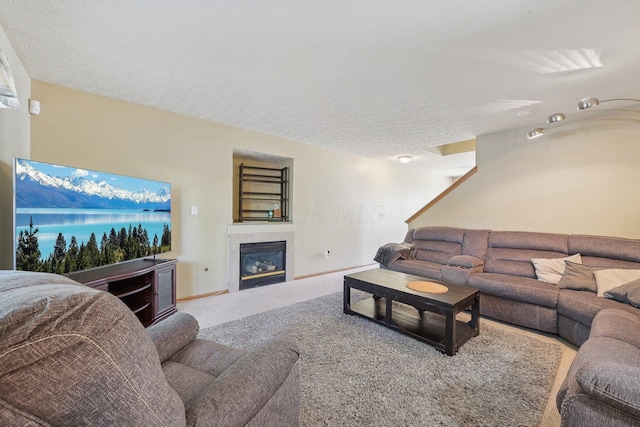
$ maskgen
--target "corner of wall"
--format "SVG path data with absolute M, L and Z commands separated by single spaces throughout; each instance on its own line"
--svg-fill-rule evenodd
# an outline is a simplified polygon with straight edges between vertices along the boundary
M 11 67 L 20 103 L 20 110 L 0 109 L 0 243 L 0 269 L 11 269 L 13 265 L 13 157 L 30 157 L 30 116 L 28 112 L 28 101 L 31 96 L 31 80 L 13 48 L 2 27 L 0 27 L 0 47 L 7 58 Z

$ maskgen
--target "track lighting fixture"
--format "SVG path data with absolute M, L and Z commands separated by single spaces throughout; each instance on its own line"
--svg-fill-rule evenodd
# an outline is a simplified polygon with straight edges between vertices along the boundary
M 596 107 L 601 103 L 616 101 L 640 102 L 640 99 L 622 98 L 599 100 L 594 97 L 582 99 L 577 105 L 577 110 L 581 111 Z M 555 113 L 547 117 L 547 124 L 552 125 L 565 120 L 574 114 L 572 114 Z M 539 137 L 552 128 L 545 128 L 539 127 L 532 130 L 527 133 L 527 139 L 533 139 Z M 621 121 L 629 121 L 636 122 L 635 120 L 621 119 Z M 557 126 L 563 126 L 564 124 L 556 125 Z

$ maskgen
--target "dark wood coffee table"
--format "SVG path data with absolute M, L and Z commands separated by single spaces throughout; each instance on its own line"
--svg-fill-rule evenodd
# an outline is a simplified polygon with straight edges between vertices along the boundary
M 479 334 L 479 316 L 480 290 L 471 287 L 449 284 L 441 284 L 449 288 L 444 293 L 428 293 L 410 289 L 405 285 L 410 282 L 435 281 L 417 276 L 384 269 L 372 269 L 344 276 L 344 296 L 343 309 L 344 313 L 358 315 L 429 344 L 451 356 L 455 354 L 462 345 L 471 338 Z M 367 298 L 351 304 L 351 289 L 356 289 L 372 294 L 372 298 Z M 466 310 L 471 310 L 471 320 L 467 322 L 456 319 L 457 314 Z

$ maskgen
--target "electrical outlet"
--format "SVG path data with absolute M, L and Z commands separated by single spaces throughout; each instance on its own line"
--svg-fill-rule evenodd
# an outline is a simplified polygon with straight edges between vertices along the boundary
M 330 255 L 330 251 L 328 250 L 324 252 L 324 258 L 327 259 L 328 259 Z

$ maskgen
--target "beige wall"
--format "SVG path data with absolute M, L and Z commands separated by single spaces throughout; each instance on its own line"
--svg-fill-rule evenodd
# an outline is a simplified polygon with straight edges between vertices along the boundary
M 233 150 L 254 151 L 293 159 L 295 167 L 293 189 L 293 224 L 270 224 L 270 231 L 295 231 L 295 277 L 372 263 L 377 248 L 386 242 L 401 240 L 406 232 L 404 220 L 447 187 L 451 179 L 404 166 L 346 154 L 115 100 L 37 81 L 32 81 L 33 97 L 42 101 L 42 113 L 31 120 L 31 159 L 171 182 L 173 194 L 173 252 L 170 256 L 178 258 L 178 297 L 185 297 L 227 289 L 228 232 L 264 232 L 264 226 L 232 225 L 233 199 Z M 199 215 L 190 214 L 192 205 L 199 206 Z M 330 259 L 323 258 L 323 250 L 331 250 Z
M 29 158 L 30 149 L 29 143 L 30 137 L 30 116 L 28 112 L 28 100 L 31 96 L 31 80 L 7 38 L 3 30 L 0 26 L 0 48 L 7 58 L 11 67 L 20 103 L 20 110 L 0 109 L 0 269 L 11 269 L 13 265 L 13 217 L 12 208 L 13 200 L 12 196 L 13 188 L 13 157 Z
M 411 223 L 411 227 L 427 225 L 447 225 L 460 227 L 589 234 L 640 238 L 640 125 L 616 122 L 606 125 L 594 120 L 562 132 L 550 133 L 533 141 L 524 136 L 528 128 L 482 136 L 477 139 L 477 160 L 478 172 L 439 203 Z

